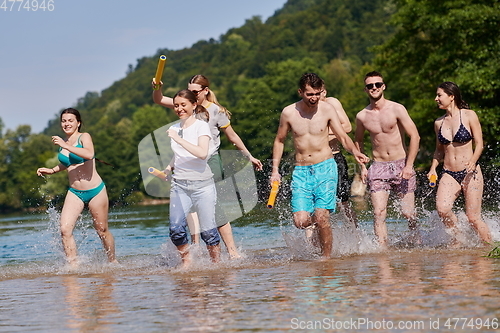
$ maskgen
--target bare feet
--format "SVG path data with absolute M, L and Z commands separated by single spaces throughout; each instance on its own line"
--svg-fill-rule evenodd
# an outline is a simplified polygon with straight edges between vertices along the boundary
M 72 272 L 70 271 L 75 271 L 79 268 L 80 264 L 79 260 L 76 258 L 72 259 L 67 259 L 67 262 L 64 267 L 64 270 L 67 271 Z
M 227 246 L 226 244 L 226 246 L 230 259 L 237 259 L 241 258 L 241 256 L 238 251 L 236 247 L 234 245 L 232 246 Z
M 457 249 L 461 247 L 462 246 L 462 242 L 459 239 L 459 233 L 456 227 L 452 227 L 454 228 L 446 228 L 445 230 L 446 232 L 450 237 L 451 238 L 447 246 L 449 248 L 453 249 Z
M 231 260 L 241 259 L 243 257 L 237 252 L 233 252 L 235 253 L 230 253 L 229 255 Z
M 182 262 L 180 266 L 181 269 L 187 269 L 191 266 L 192 262 L 191 256 L 188 253 L 188 255 L 182 258 Z
M 305 229 L 305 233 L 307 241 L 313 246 L 317 248 L 321 248 L 321 244 L 320 242 L 318 228 L 315 226 L 317 225 L 312 225 L 306 228 Z
M 211 246 L 207 245 L 207 249 L 209 253 L 211 259 L 214 263 L 218 263 L 220 260 L 220 244 Z
M 323 255 L 319 257 L 318 261 L 323 262 L 323 261 L 327 261 L 332 258 L 330 257 L 332 256 L 325 256 Z
M 461 243 L 457 240 L 459 239 L 453 238 L 449 243 L 447 246 L 447 248 L 453 249 L 457 249 L 461 248 Z
M 379 241 L 379 249 L 382 251 L 387 251 L 389 248 L 387 242 L 383 242 Z
M 178 245 L 177 248 L 181 257 L 182 262 L 181 267 L 182 268 L 184 269 L 189 267 L 191 263 L 191 257 L 189 249 L 189 244 L 185 244 L 183 245 Z

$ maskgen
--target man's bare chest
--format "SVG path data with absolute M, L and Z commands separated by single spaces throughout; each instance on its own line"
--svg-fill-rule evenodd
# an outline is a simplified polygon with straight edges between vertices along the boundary
M 365 127 L 369 132 L 374 133 L 390 133 L 398 130 L 398 123 L 397 118 L 391 115 L 379 114 L 378 115 L 368 116 L 365 119 L 364 123 Z
M 311 117 L 302 117 L 298 116 L 298 115 L 291 120 L 292 130 L 296 136 L 311 135 L 324 135 L 328 133 L 329 119 L 316 114 Z

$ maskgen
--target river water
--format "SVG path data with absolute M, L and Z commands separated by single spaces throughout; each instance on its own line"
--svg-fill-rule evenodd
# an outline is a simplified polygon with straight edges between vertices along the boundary
M 232 261 L 224 254 L 222 263 L 211 264 L 203 247 L 193 248 L 195 258 L 193 268 L 183 271 L 175 266 L 180 262 L 175 249 L 168 239 L 168 207 L 164 205 L 115 208 L 110 211 L 110 228 L 115 236 L 118 265 L 107 264 L 99 239 L 90 224 L 90 215 L 84 214 L 75 231 L 81 264 L 75 272 L 66 268 L 58 231 L 58 211 L 52 208 L 42 213 L 0 216 L 0 332 L 326 332 L 481 332 L 500 332 L 500 259 L 484 257 L 490 248 L 481 248 L 477 239 L 468 228 L 461 213 L 462 227 L 469 240 L 463 248 L 451 249 L 446 246 L 447 236 L 433 211 L 419 211 L 423 244 L 416 247 L 403 247 L 407 225 L 396 217 L 388 220 L 390 240 L 393 245 L 388 251 L 381 251 L 374 245 L 371 213 L 362 201 L 357 208 L 360 220 L 360 231 L 352 230 L 340 214 L 332 215 L 334 234 L 334 258 L 326 261 L 318 260 L 315 249 L 305 241 L 303 232 L 292 227 L 288 208 L 269 210 L 260 204 L 250 213 L 232 223 L 235 240 L 244 258 Z M 485 219 L 492 229 L 495 240 L 500 240 L 497 212 L 485 212 Z

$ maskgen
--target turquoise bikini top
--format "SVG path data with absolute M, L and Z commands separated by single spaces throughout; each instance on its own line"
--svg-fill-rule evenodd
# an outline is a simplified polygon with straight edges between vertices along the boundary
M 67 155 L 61 152 L 63 148 L 59 148 L 58 158 L 61 164 L 63 164 L 65 167 L 69 167 L 70 165 L 74 165 L 83 163 L 87 161 L 87 159 L 85 159 L 75 154 L 70 152 Z M 78 137 L 77 142 L 76 146 L 75 144 L 74 146 L 79 148 L 83 148 L 83 146 L 80 141 L 80 137 Z

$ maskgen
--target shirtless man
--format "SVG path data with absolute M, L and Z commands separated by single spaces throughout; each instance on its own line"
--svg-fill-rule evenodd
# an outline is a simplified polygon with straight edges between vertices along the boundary
M 363 152 L 363 142 L 365 129 L 369 132 L 372 145 L 372 155 L 374 161 L 368 171 L 363 164 L 361 174 L 363 182 L 368 181 L 374 213 L 374 231 L 379 243 L 383 248 L 387 247 L 387 229 L 385 221 L 387 213 L 387 204 L 391 189 L 400 195 L 402 213 L 408 221 L 410 230 L 417 230 L 414 200 L 414 192 L 416 188 L 416 176 L 413 166 L 419 147 L 420 136 L 414 123 L 403 105 L 384 98 L 385 85 L 381 74 L 374 71 L 365 75 L 365 90 L 371 103 L 356 115 L 356 123 L 355 140 L 358 148 Z M 404 143 L 405 132 L 410 138 L 409 149 Z
M 350 184 L 348 174 L 348 167 L 347 162 L 340 149 L 340 142 L 330 129 L 329 132 L 329 144 L 334 158 L 337 164 L 338 171 L 338 175 L 337 198 L 340 204 L 340 206 L 347 218 L 353 225 L 356 229 L 358 227 L 357 217 L 349 202 L 350 194 Z M 331 97 L 326 97 L 326 91 L 325 89 L 322 99 L 333 106 L 336 111 L 343 129 L 344 129 L 345 133 L 350 133 L 352 130 L 352 125 L 341 103 L 337 98 Z
M 304 229 L 315 224 L 318 229 L 322 257 L 327 258 L 331 257 L 332 243 L 332 230 L 329 222 L 330 210 L 335 210 L 336 203 L 337 173 L 337 167 L 329 144 L 328 129 L 330 128 L 340 141 L 344 147 L 354 155 L 358 163 L 363 164 L 369 161 L 368 157 L 361 153 L 344 131 L 334 107 L 321 100 L 324 84 L 323 80 L 313 73 L 306 73 L 300 79 L 298 92 L 302 99 L 284 108 L 281 115 L 278 129 L 273 148 L 272 174 L 270 181 L 280 181 L 279 165 L 283 154 L 285 142 L 288 132 L 292 131 L 295 150 L 295 167 L 292 177 L 292 204 L 294 224 L 297 228 Z

